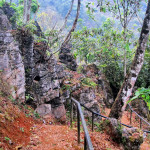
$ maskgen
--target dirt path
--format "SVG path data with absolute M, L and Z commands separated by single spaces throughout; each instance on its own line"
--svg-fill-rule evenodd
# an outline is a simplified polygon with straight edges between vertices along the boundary
M 77 135 L 75 130 L 72 130 L 66 126 L 60 125 L 48 125 L 42 124 L 44 125 L 36 125 L 34 129 L 33 128 L 33 133 L 31 141 L 31 146 L 29 146 L 29 149 L 36 150 L 80 150 L 82 146 L 78 146 L 76 136 Z
M 32 130 L 31 142 L 30 143 L 25 150 L 83 150 L 84 145 L 83 142 L 84 136 L 82 128 L 81 131 L 81 143 L 82 144 L 78 145 L 77 140 L 77 130 L 76 128 L 70 129 L 69 126 L 65 125 L 51 125 L 39 124 L 35 124 Z M 104 133 L 97 131 L 99 132 L 94 131 L 96 132 L 90 132 L 90 136 L 94 147 L 94 150 L 122 150 L 122 147 L 117 144 L 114 142 L 112 140 L 110 136 Z M 141 150 L 149 150 L 150 148 L 150 140 L 147 140 L 147 138 L 141 146 Z M 129 123 L 129 114 L 125 114 L 122 121 L 125 123 Z M 134 125 L 136 125 L 135 119 L 134 121 Z M 110 111 L 108 110 L 107 110 L 108 112 Z
M 32 150 L 83 150 L 83 138 L 84 140 L 83 131 L 81 134 L 81 143 L 82 144 L 78 145 L 77 140 L 77 132 L 76 128 L 71 129 L 67 126 L 63 125 L 46 125 L 42 124 L 44 125 L 36 125 L 33 130 L 32 133 L 33 134 L 31 140 L 30 145 L 25 149 Z M 109 149 L 114 150 L 121 150 L 121 148 L 115 143 L 111 140 L 109 136 L 103 133 L 97 132 L 92 132 L 94 133 L 90 133 L 90 136 L 95 150 L 105 150 Z

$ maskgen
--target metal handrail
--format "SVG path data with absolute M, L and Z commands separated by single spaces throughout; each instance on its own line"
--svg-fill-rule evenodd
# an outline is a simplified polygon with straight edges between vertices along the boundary
M 133 110 L 131 105 L 129 103 L 128 105 L 131 111 L 135 113 L 140 119 L 141 120 L 142 120 L 147 124 L 150 126 L 150 123 L 148 122 L 144 119 L 136 112 Z
M 106 119 L 110 118 L 108 117 L 107 117 L 98 113 L 95 112 L 88 108 L 82 104 L 80 102 L 80 105 L 92 113 L 92 132 L 94 128 L 94 115 L 102 117 Z M 129 128 L 132 128 L 132 126 L 124 124 L 125 123 L 120 123 L 120 124 Z M 143 132 L 150 133 L 150 131 L 142 130 Z M 140 117 L 147 123 L 141 116 Z M 149 122 L 148 125 L 150 125 Z M 136 112 L 136 114 L 137 114 L 137 113 Z M 139 115 L 138 114 L 138 116 L 139 116 Z M 140 127 L 141 127 L 141 126 L 140 125 Z
M 71 126 L 72 128 L 73 113 L 73 101 L 77 106 L 77 123 L 78 123 L 77 127 L 78 131 L 78 143 L 80 143 L 80 117 L 81 119 L 81 120 L 84 132 L 85 136 L 84 134 L 84 149 L 87 150 L 94 150 L 90 137 L 88 131 L 84 117 L 80 103 L 72 97 L 71 100 Z

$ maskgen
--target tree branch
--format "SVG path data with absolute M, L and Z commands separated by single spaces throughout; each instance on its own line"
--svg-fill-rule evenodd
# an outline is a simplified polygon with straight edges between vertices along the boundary
M 71 38 L 71 33 L 74 32 L 75 28 L 76 28 L 77 22 L 79 16 L 80 10 L 81 0 L 78 0 L 78 4 L 77 9 L 76 17 L 74 21 L 73 25 L 67 36 L 62 45 L 62 46 L 67 44 Z
M 71 6 L 65 18 L 65 21 L 63 25 L 59 31 L 59 35 L 65 27 L 67 22 L 67 20 L 72 10 L 74 2 L 74 0 L 72 0 Z

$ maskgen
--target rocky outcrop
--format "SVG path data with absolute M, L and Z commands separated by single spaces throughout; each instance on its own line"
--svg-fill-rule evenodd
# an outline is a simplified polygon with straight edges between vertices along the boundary
M 25 76 L 24 67 L 22 59 L 20 50 L 18 46 L 19 45 L 18 43 L 13 36 L 11 32 L 12 28 L 7 17 L 2 10 L 1 8 L 0 11 L 0 68 L 3 80 L 9 85 L 10 91 L 14 99 L 18 99 L 19 100 L 18 102 L 20 103 L 24 101 L 25 99 Z
M 149 120 L 150 120 L 150 110 L 149 110 L 147 105 L 145 101 L 143 100 L 141 99 L 143 98 L 139 98 L 135 100 L 131 102 L 131 103 L 133 107 L 133 111 L 134 109 L 137 113 L 146 118 Z
M 99 70 L 95 64 L 90 64 L 92 65 L 84 66 L 82 72 L 87 76 L 85 77 L 92 78 L 93 78 L 94 81 L 97 85 L 95 89 L 96 90 L 95 93 L 99 93 L 96 98 L 98 102 L 102 104 L 103 102 L 107 108 L 111 108 L 111 105 L 112 107 L 114 101 L 113 94 L 108 81 L 103 73 Z
M 51 105 L 51 109 L 48 111 L 52 112 L 48 114 L 54 115 L 54 117 L 58 119 L 65 118 L 65 109 L 63 105 L 63 101 L 61 100 L 60 91 L 60 86 L 62 82 L 63 76 L 64 78 L 63 66 L 59 65 L 54 57 L 49 54 L 52 52 L 48 48 L 46 43 L 44 42 L 40 42 L 38 43 L 34 42 L 33 38 L 30 32 L 22 27 L 21 31 L 20 29 L 17 34 L 19 43 L 20 43 L 20 47 L 22 54 L 24 58 L 23 60 L 25 68 L 26 84 L 26 94 L 29 98 L 28 97 L 27 103 L 29 103 L 38 110 L 43 113 L 45 109 L 45 105 Z M 46 112 L 45 110 L 45 115 L 47 115 L 48 109 Z M 60 110 L 62 115 L 58 115 Z
M 66 78 L 63 83 L 62 90 L 62 96 L 66 98 L 63 99 L 67 99 L 72 96 L 73 97 L 81 103 L 83 104 L 90 109 L 97 113 L 101 113 L 102 109 L 101 111 L 100 108 L 107 107 L 111 107 L 114 101 L 110 87 L 108 82 L 105 77 L 99 70 L 96 66 L 97 65 L 91 64 L 93 65 L 90 65 L 82 67 L 83 69 L 80 71 L 83 73 L 79 73 L 71 71 L 66 70 Z M 84 112 L 85 116 L 89 116 L 90 117 L 92 115 L 91 112 L 84 110 Z M 100 120 L 98 119 L 101 119 L 97 117 L 96 119 Z
M 32 35 L 29 30 L 24 27 L 18 30 L 12 30 L 11 24 L 10 24 L 8 19 L 11 11 L 8 7 L 4 7 L 6 15 L 0 8 L 0 69 L 2 73 L 4 79 L 10 86 L 11 91 L 14 99 L 18 99 L 23 103 L 25 100 L 25 96 L 26 94 L 26 102 L 31 104 L 35 108 L 37 108 L 37 110 L 43 117 L 44 111 L 46 116 L 48 111 L 52 113 L 48 113 L 54 115 L 55 118 L 65 120 L 66 113 L 60 93 L 60 89 L 63 77 L 64 77 L 63 68 L 60 64 L 59 65 L 54 57 L 49 55 L 51 53 L 47 46 L 47 43 L 43 42 L 38 43 L 34 42 L 34 39 Z M 38 25 L 38 30 L 40 30 Z
M 66 64 L 66 66 L 70 69 L 74 71 L 76 71 L 77 68 L 77 64 L 75 59 L 71 53 L 71 52 L 70 48 L 64 47 L 62 47 L 59 55 L 60 62 Z
M 11 7 L 10 6 L 7 2 L 5 3 L 4 4 L 1 9 L 2 9 L 4 13 L 7 17 L 9 21 L 11 24 L 10 24 L 13 30 L 14 29 L 16 28 L 16 14 L 14 13 L 16 13 L 14 9 Z
M 135 128 L 128 128 L 122 127 L 119 121 L 113 118 L 109 118 L 105 120 L 102 124 L 103 128 L 112 138 L 112 139 L 123 146 L 124 150 L 139 150 L 140 148 L 140 146 L 143 142 L 143 131 L 139 130 L 141 129 Z

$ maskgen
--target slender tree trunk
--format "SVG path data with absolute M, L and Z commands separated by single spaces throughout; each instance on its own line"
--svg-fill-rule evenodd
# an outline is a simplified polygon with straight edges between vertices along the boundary
M 125 49 L 126 41 L 126 30 L 127 32 L 126 28 L 126 24 L 124 27 L 124 77 L 126 77 L 127 66 L 126 59 L 126 47 Z
M 24 7 L 23 20 L 24 24 L 28 24 L 26 23 L 30 20 L 31 6 L 32 0 L 24 0 Z
M 67 21 L 68 18 L 72 10 L 74 2 L 74 0 L 72 0 L 70 8 L 65 18 L 64 24 L 63 25 L 59 31 L 59 34 L 62 32 L 66 25 Z
M 24 6 L 23 19 L 23 23 L 26 24 L 27 22 L 27 10 L 28 0 L 24 0 Z
M 148 0 L 148 2 L 146 14 L 144 20 L 143 25 L 140 36 L 139 40 L 138 44 L 139 43 L 137 50 L 129 72 L 126 76 L 126 77 L 122 86 L 112 107 L 111 111 L 109 115 L 109 117 L 115 118 L 117 119 L 121 119 L 122 116 L 127 104 L 127 102 L 129 99 L 132 93 L 132 90 L 133 88 L 139 73 L 142 67 L 144 61 L 144 57 L 146 45 L 148 41 L 149 34 L 150 28 L 150 0 Z
M 76 17 L 74 21 L 73 25 L 67 36 L 62 45 L 62 46 L 67 44 L 71 38 L 71 33 L 74 32 L 74 31 L 76 27 L 79 15 L 80 11 L 81 0 L 78 0 L 78 4 L 77 9 Z
M 27 23 L 30 19 L 31 9 L 31 6 L 32 0 L 28 0 L 27 13 Z

